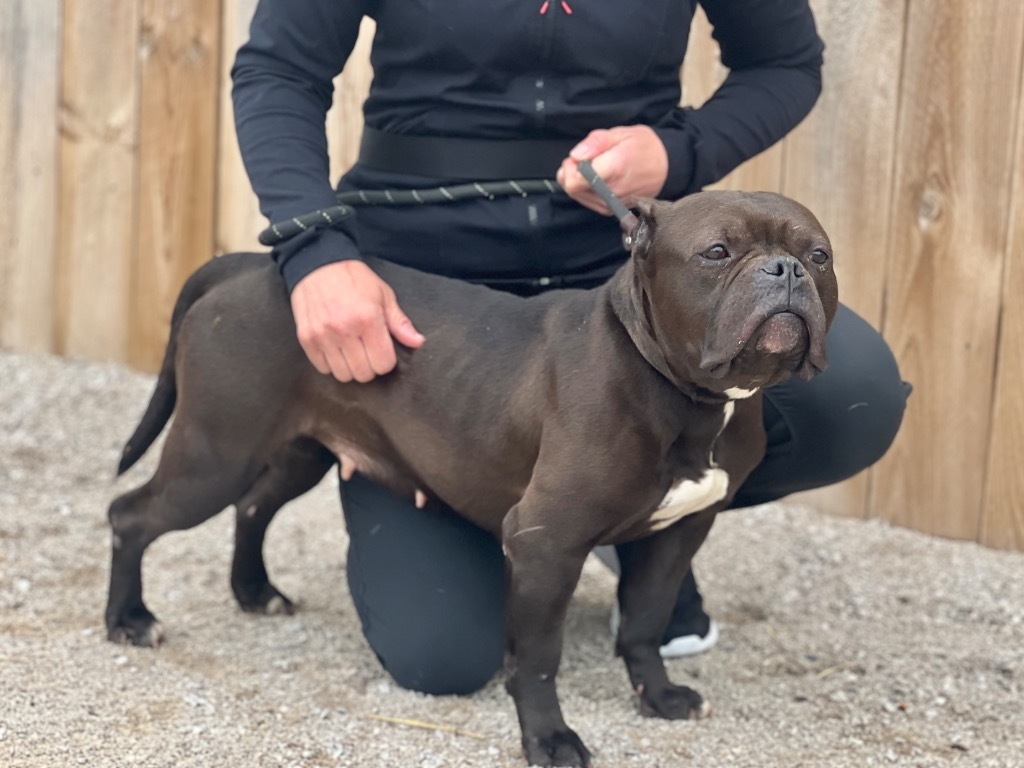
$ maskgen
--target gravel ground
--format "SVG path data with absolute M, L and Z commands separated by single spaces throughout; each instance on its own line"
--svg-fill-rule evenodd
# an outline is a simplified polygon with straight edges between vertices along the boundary
M 302 607 L 294 617 L 256 617 L 237 610 L 227 584 L 232 531 L 230 514 L 158 540 L 144 561 L 148 603 L 165 625 L 168 640 L 158 651 L 116 646 L 105 641 L 102 623 L 110 545 L 104 511 L 112 496 L 141 482 L 155 466 L 152 453 L 124 479 L 112 480 L 120 448 L 146 403 L 153 379 L 118 366 L 0 353 L 0 766 L 325 766 L 430 768 L 522 765 L 516 716 L 499 677 L 471 697 L 430 697 L 401 690 L 383 673 L 362 637 L 344 582 L 345 535 L 332 479 L 282 512 L 270 531 L 267 560 L 275 582 Z M 613 766 L 830 766 L 1024 766 L 1024 553 L 1004 553 L 919 535 L 883 524 L 830 517 L 810 508 L 779 504 L 721 516 L 695 566 L 709 608 L 723 628 L 719 646 L 702 657 L 670 663 L 672 678 L 699 689 L 714 707 L 714 717 L 700 722 L 668 722 L 640 717 L 607 628 L 615 580 L 593 557 L 588 561 L 571 610 L 559 688 L 566 717 L 593 750 L 598 768 Z

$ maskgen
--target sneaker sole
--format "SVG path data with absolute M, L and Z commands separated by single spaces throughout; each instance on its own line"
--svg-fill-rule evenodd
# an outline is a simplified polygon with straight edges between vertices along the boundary
M 716 621 L 712 618 L 710 621 L 708 634 L 702 637 L 698 635 L 688 635 L 675 638 L 668 643 L 660 647 L 660 656 L 667 659 L 697 655 L 708 651 L 718 642 L 719 632 Z
M 675 638 L 660 647 L 659 651 L 662 658 L 669 659 L 698 655 L 707 651 L 716 645 L 719 638 L 719 628 L 714 618 L 710 618 L 709 630 L 706 636 L 694 635 L 688 635 Z M 614 603 L 610 621 L 610 627 L 613 637 L 617 635 L 620 618 L 619 606 Z

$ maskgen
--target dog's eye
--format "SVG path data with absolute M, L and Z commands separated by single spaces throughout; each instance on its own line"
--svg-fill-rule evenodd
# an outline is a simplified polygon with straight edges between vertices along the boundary
M 830 258 L 829 254 L 824 249 L 818 248 L 811 252 L 811 259 L 815 264 L 822 265 L 826 263 Z
M 729 257 L 729 253 L 726 247 L 721 244 L 716 244 L 703 253 L 704 257 L 710 260 L 721 260 Z

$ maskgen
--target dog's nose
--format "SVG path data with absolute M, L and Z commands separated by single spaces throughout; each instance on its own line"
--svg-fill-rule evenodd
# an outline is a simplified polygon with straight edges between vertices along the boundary
M 804 277 L 806 273 L 801 262 L 791 255 L 786 255 L 770 259 L 766 264 L 761 267 L 762 271 L 771 276 L 790 280 L 799 279 Z

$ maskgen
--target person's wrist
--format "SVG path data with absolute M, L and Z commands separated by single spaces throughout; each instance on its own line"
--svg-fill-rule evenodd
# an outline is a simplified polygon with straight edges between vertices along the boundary
M 653 126 L 652 130 L 661 142 L 666 153 L 667 165 L 666 175 L 662 187 L 655 196 L 664 199 L 675 199 L 683 196 L 690 191 L 693 181 L 693 165 L 690 159 L 692 155 L 692 141 L 689 135 L 677 128 Z
M 301 280 L 317 269 L 331 263 L 354 259 L 359 261 L 360 255 L 353 241 L 343 232 L 331 229 L 321 229 L 308 236 L 308 242 L 298 243 L 298 247 L 291 254 L 285 254 L 282 247 L 287 244 L 279 244 L 274 250 L 275 260 L 290 293 Z

